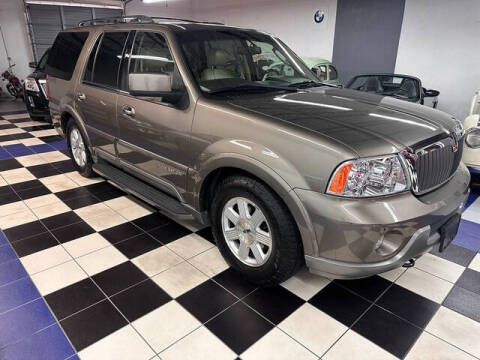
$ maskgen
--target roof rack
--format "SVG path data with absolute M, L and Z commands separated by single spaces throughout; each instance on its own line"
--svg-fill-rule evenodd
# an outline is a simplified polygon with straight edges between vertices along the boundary
M 167 17 L 152 17 L 144 15 L 129 15 L 131 16 L 108 17 L 104 18 L 100 18 L 89 20 L 85 20 L 78 23 L 79 27 L 85 26 L 102 25 L 124 23 L 166 23 L 179 22 L 186 23 L 203 24 L 201 23 L 207 24 L 224 25 L 223 23 L 217 22 L 205 22 L 179 18 Z

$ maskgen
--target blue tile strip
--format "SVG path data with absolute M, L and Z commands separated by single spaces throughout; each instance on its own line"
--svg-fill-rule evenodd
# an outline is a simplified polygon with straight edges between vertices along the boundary
M 74 349 L 41 295 L 22 265 L 13 249 L 8 242 L 4 234 L 0 230 L 0 359 L 11 360 L 30 359 L 54 360 L 73 359 L 77 358 Z

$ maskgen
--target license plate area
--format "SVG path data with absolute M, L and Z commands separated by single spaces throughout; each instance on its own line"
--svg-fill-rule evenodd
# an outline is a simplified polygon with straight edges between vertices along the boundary
M 460 220 L 460 215 L 456 214 L 447 221 L 440 229 L 440 237 L 439 252 L 443 252 L 453 240 L 457 234 L 459 228 Z

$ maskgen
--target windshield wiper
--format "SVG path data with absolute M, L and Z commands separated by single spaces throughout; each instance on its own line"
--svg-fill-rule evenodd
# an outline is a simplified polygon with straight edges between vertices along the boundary
M 329 85 L 319 82 L 318 82 L 311 80 L 305 80 L 307 81 L 303 81 L 290 84 L 289 87 L 302 88 L 314 87 L 319 86 L 317 87 L 323 86 L 327 86 Z
M 209 94 L 216 94 L 228 92 L 238 92 L 254 90 L 269 91 L 291 91 L 289 92 L 296 91 L 294 89 L 286 87 L 274 86 L 266 85 L 246 84 L 242 84 L 244 85 L 231 86 L 209 91 Z

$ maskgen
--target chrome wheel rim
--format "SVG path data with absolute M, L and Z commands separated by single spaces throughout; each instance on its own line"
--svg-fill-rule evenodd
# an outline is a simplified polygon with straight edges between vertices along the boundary
M 86 162 L 86 151 L 82 136 L 77 128 L 73 128 L 70 134 L 70 143 L 71 149 L 74 159 L 74 160 L 78 166 L 83 167 L 85 166 Z
M 257 267 L 266 263 L 271 255 L 273 242 L 272 237 L 271 228 L 265 216 L 259 207 L 252 201 L 242 197 L 236 197 L 229 200 L 225 205 L 222 212 L 222 228 L 224 239 L 232 253 L 243 263 L 252 267 Z

